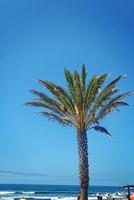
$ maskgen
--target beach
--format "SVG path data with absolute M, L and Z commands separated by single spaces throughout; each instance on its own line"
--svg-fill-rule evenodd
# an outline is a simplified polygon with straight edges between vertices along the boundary
M 64 200 L 76 200 L 79 192 L 79 186 L 63 185 L 20 185 L 22 184 L 16 185 L 2 185 L 4 184 L 0 185 L 0 200 L 26 200 L 24 199 L 31 200 L 59 200 L 57 199 Z M 119 187 L 115 186 L 92 186 L 90 187 L 89 196 L 88 200 L 98 200 L 98 196 L 105 200 L 114 200 L 127 200 L 127 199 L 126 195 L 128 194 Z

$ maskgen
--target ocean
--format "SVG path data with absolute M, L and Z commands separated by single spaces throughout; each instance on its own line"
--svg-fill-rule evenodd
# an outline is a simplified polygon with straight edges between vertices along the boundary
M 0 184 L 0 199 L 6 199 L 10 200 L 16 198 L 23 198 L 21 197 L 28 198 L 38 198 L 43 199 L 41 198 L 46 198 L 50 197 L 54 199 L 55 196 L 55 199 L 70 197 L 77 197 L 77 196 L 79 192 L 79 186 L 69 185 L 32 185 L 14 184 Z M 101 194 L 108 193 L 112 194 L 115 193 L 119 192 L 123 192 L 121 188 L 116 186 L 90 186 L 89 196 L 96 196 L 97 193 Z

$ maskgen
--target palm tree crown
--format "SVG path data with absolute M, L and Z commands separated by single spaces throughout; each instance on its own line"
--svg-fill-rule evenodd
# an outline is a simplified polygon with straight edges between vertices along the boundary
M 115 111 L 119 111 L 118 106 L 127 106 L 128 104 L 124 102 L 124 98 L 131 94 L 134 91 L 123 92 L 125 93 L 120 93 L 120 91 L 117 87 L 117 83 L 127 75 L 121 75 L 116 78 L 112 81 L 106 86 L 104 88 L 104 84 L 108 76 L 108 72 L 101 75 L 92 77 L 90 81 L 86 82 L 87 72 L 84 64 L 82 67 L 82 73 L 78 73 L 76 70 L 73 75 L 69 70 L 65 69 L 65 75 L 67 83 L 67 90 L 66 90 L 59 86 L 51 82 L 42 80 L 37 80 L 43 87 L 47 88 L 50 93 L 52 94 L 51 97 L 42 92 L 39 92 L 35 90 L 30 90 L 37 98 L 30 102 L 27 102 L 26 105 L 40 107 L 44 109 L 38 113 L 40 113 L 50 119 L 56 120 L 63 125 L 68 125 L 73 127 L 77 129 L 77 131 L 88 130 L 89 128 L 93 128 L 97 131 L 100 131 L 107 134 L 111 137 L 111 135 L 104 127 L 100 126 L 100 121 L 105 117 Z

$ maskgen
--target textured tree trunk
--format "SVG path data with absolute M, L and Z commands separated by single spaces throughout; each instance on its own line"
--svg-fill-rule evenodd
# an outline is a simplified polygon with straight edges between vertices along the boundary
M 84 131 L 78 131 L 77 134 L 78 149 L 79 157 L 79 171 L 80 187 L 80 200 L 87 200 L 88 198 L 88 194 L 89 180 L 89 176 L 88 159 L 88 151 L 87 136 L 86 131 L 82 130 Z

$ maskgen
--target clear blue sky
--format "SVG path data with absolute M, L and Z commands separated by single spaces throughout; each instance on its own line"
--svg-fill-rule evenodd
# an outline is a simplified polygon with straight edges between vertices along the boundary
M 75 131 L 70 128 L 64 128 L 55 123 L 49 121 L 41 116 L 34 114 L 34 109 L 21 105 L 32 98 L 29 90 L 34 88 L 39 90 L 43 89 L 37 84 L 36 79 L 46 79 L 61 85 L 65 86 L 64 68 L 67 67 L 71 70 L 80 70 L 83 63 L 87 65 L 89 79 L 92 75 L 107 72 L 111 74 L 109 80 L 122 73 L 127 73 L 127 78 L 121 82 L 119 87 L 123 90 L 134 89 L 134 1 L 132 0 L 101 0 L 14 0 L 0 0 L 0 83 L 1 87 L 0 110 L 0 183 L 27 183 L 50 184 L 78 184 L 78 160 Z M 134 117 L 134 96 L 130 96 L 128 102 L 131 106 L 126 108 L 122 108 L 120 113 L 116 113 L 101 123 L 113 133 L 113 140 L 111 140 L 104 135 L 97 132 L 92 131 L 88 133 L 89 139 L 89 156 L 91 185 L 118 185 L 134 183 L 134 160 L 133 156 L 134 148 L 134 136 L 133 132 Z

